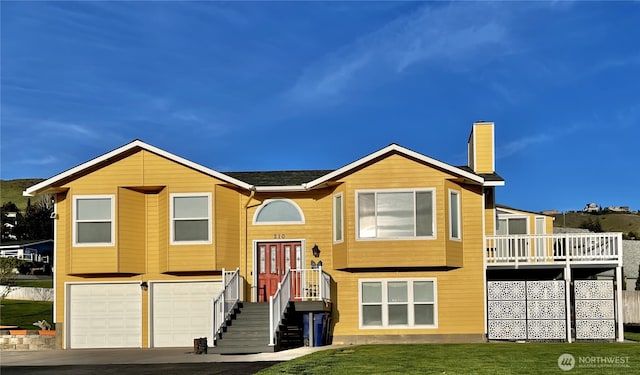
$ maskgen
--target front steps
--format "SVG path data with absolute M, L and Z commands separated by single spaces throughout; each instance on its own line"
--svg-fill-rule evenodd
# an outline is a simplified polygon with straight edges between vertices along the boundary
M 269 303 L 254 303 L 240 302 L 239 308 L 232 320 L 227 323 L 226 330 L 216 339 L 216 347 L 208 349 L 208 353 L 225 354 L 249 354 L 269 352 L 275 352 L 275 346 L 269 346 Z

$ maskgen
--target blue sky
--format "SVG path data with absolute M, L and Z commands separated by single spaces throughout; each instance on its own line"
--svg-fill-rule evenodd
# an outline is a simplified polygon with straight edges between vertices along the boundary
M 640 2 L 201 2 L 1 1 L 1 69 L 1 179 L 48 177 L 137 139 L 219 171 L 311 169 L 336 169 L 394 142 L 452 165 L 466 165 L 466 144 L 472 123 L 478 119 L 496 122 L 496 169 L 507 181 L 497 193 L 499 203 L 533 211 L 582 209 L 587 202 L 640 208 L 640 26 Z

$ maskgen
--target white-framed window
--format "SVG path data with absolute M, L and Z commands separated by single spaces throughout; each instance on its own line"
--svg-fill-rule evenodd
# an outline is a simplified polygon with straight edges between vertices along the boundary
M 343 216 L 343 193 L 338 193 L 333 198 L 333 208 L 334 220 L 333 225 L 334 233 L 334 243 L 343 242 L 344 238 L 343 239 L 344 234 L 343 229 L 344 231 Z
M 417 238 L 430 239 L 435 238 L 435 189 L 413 189 L 409 190 L 356 191 L 357 221 L 357 239 L 413 239 Z
M 435 278 L 421 278 L 417 279 L 359 279 L 360 328 L 437 328 L 437 282 Z
M 211 193 L 175 193 L 170 195 L 170 218 L 171 244 L 210 244 L 212 236 L 211 213 Z
M 114 220 L 115 212 L 115 195 L 80 195 L 73 197 L 73 242 L 74 246 L 114 246 L 115 228 Z
M 455 190 L 449 190 L 449 227 L 450 239 L 455 240 L 461 240 L 462 236 L 461 217 L 460 192 Z
M 292 224 L 304 224 L 305 222 L 304 216 L 299 206 L 294 202 L 288 199 L 281 198 L 277 199 L 268 199 L 263 202 L 254 215 L 253 222 L 254 225 L 269 225 Z

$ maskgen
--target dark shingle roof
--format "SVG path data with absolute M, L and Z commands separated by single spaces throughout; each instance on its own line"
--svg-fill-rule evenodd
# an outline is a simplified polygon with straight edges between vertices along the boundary
M 475 174 L 481 177 L 486 181 L 504 181 L 504 178 L 502 177 L 498 174 L 494 172 L 495 173 L 477 173 L 473 171 L 473 169 L 467 166 L 458 166 L 457 168 L 461 169 L 467 172 Z
M 224 174 L 231 177 L 251 185 L 258 186 L 294 186 L 309 182 L 333 172 L 335 170 L 295 170 L 291 171 L 258 171 L 236 172 L 224 172 Z M 502 177 L 496 173 L 486 174 L 477 174 L 470 168 L 466 166 L 456 167 L 463 170 L 477 175 L 485 179 L 485 181 L 505 181 Z
M 333 170 L 297 170 L 293 171 L 265 171 L 243 172 L 224 172 L 224 174 L 254 186 L 294 186 L 309 182 L 321 177 L 329 173 L 333 172 Z

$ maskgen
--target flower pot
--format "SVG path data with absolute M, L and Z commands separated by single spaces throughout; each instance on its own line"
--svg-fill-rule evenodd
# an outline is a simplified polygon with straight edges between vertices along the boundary
M 46 336 L 54 336 L 56 335 L 56 331 L 54 330 L 39 330 L 39 335 Z
M 27 330 L 10 330 L 10 335 L 25 335 L 27 334 Z

